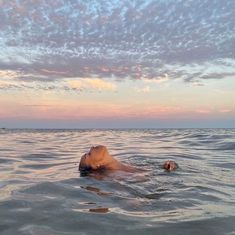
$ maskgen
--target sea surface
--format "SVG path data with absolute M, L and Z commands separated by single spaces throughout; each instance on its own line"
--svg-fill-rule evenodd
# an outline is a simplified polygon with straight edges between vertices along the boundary
M 9 130 L 1 129 L 0 134 L 0 235 L 26 235 L 30 234 L 41 235 L 106 234 L 154 234 L 173 235 L 191 234 L 235 235 L 235 129 L 181 129 L 111 130 Z M 115 172 L 107 174 L 94 174 L 83 177 L 79 175 L 78 166 L 80 158 L 91 147 L 99 144 L 106 145 L 111 155 L 121 161 L 143 169 L 140 173 L 131 173 Z M 176 161 L 179 167 L 175 172 L 167 172 L 162 169 L 163 162 L 169 159 Z

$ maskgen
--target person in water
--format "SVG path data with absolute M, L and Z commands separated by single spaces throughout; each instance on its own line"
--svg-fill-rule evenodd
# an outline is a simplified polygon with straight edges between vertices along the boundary
M 141 171 L 141 169 L 122 163 L 112 157 L 109 153 L 106 147 L 101 145 L 99 145 L 95 147 L 91 147 L 90 151 L 82 156 L 79 165 L 79 171 L 85 173 L 87 173 L 97 171 L 105 171 L 107 170 L 112 171 L 116 170 L 128 172 L 136 172 Z M 171 171 L 177 169 L 177 164 L 173 161 L 168 160 L 163 164 L 163 168 L 168 171 Z

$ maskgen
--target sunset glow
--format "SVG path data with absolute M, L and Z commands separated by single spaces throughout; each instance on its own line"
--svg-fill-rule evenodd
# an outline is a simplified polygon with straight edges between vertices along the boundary
M 212 1 L 208 0 L 186 1 L 113 1 L 68 1 L 64 0 L 46 1 L 4 1 L 0 2 L 0 108 L 0 127 L 35 128 L 71 128 L 174 127 L 235 127 L 235 34 L 234 1 Z

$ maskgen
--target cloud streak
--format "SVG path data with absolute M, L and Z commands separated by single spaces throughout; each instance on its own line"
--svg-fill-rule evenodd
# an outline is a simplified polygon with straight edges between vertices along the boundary
M 115 91 L 116 89 L 116 85 L 113 83 L 105 81 L 101 79 L 95 78 L 81 78 L 83 79 L 75 80 L 69 80 L 68 82 L 68 86 L 72 89 L 84 90 L 82 89 L 91 90 L 106 90 Z

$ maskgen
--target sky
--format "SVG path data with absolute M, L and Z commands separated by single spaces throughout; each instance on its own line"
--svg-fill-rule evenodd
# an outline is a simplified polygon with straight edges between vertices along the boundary
M 229 0 L 127 0 L 10 0 L 0 0 L 0 127 L 9 128 L 175 128 L 202 127 L 235 128 L 235 0 Z

